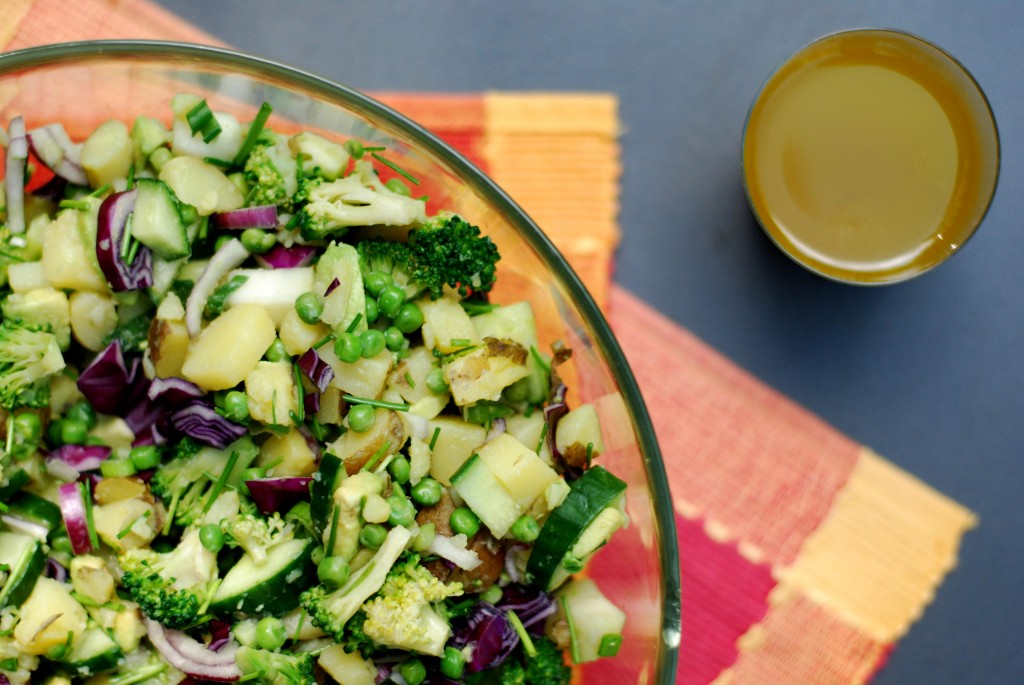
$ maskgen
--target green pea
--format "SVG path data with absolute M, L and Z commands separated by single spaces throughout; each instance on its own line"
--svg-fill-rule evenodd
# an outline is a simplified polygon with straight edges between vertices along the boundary
M 516 520 L 511 529 L 513 537 L 523 542 L 532 542 L 537 539 L 540 531 L 539 525 L 535 519 L 528 514 L 524 514 Z
M 404 333 L 409 334 L 421 328 L 424 322 L 422 311 L 416 303 L 412 302 L 406 302 L 401 307 L 396 315 L 393 319 L 394 326 Z
M 398 666 L 399 673 L 406 682 L 410 685 L 420 685 L 425 679 L 427 674 L 426 669 L 422 662 L 417 659 L 411 659 L 404 662 Z
M 349 410 L 348 417 L 349 428 L 358 433 L 364 433 L 370 430 L 374 425 L 376 418 L 376 414 L 373 406 L 362 404 L 355 404 Z
M 314 324 L 319 322 L 322 315 L 324 306 L 323 299 L 314 292 L 306 292 L 299 296 L 295 302 L 295 310 L 301 320 L 308 324 Z
M 386 346 L 384 334 L 380 331 L 375 329 L 369 329 L 360 333 L 361 349 L 361 353 L 364 358 L 370 358 L 374 357 L 384 350 Z
M 199 531 L 199 539 L 204 548 L 211 552 L 216 553 L 220 551 L 225 543 L 223 534 L 219 526 L 211 523 L 202 526 Z
M 383 543 L 387 535 L 386 529 L 381 524 L 366 524 L 361 530 L 359 536 L 360 545 L 370 549 L 378 549 Z
M 241 489 L 248 494 L 248 489 L 245 485 L 245 481 L 252 480 L 257 480 L 265 477 L 265 473 L 262 469 L 255 467 L 250 467 L 243 470 L 241 474 Z
M 276 338 L 265 353 L 264 356 L 268 361 L 275 362 L 282 361 L 288 358 L 289 356 L 283 342 L 280 338 Z
M 317 576 L 321 583 L 331 587 L 339 587 L 345 584 L 349 578 L 351 569 L 349 563 L 344 557 L 336 556 L 328 556 L 321 561 L 317 568 Z
M 240 241 L 247 251 L 254 254 L 264 254 L 274 247 L 276 240 L 275 236 L 260 229 L 256 228 L 244 229 L 240 236 Z
M 428 550 L 432 545 L 436 535 L 436 531 L 435 524 L 431 522 L 419 526 L 418 530 L 412 542 L 412 548 L 418 552 L 423 552 Z
M 77 419 L 83 421 L 86 425 L 88 430 L 95 427 L 98 419 L 95 411 L 91 405 L 86 401 L 80 401 L 68 407 L 64 413 L 64 418 Z
M 453 647 L 445 647 L 444 654 L 440 662 L 440 670 L 443 676 L 456 680 L 461 679 L 464 671 L 465 663 L 465 659 L 461 651 Z
M 480 527 L 480 521 L 476 514 L 470 509 L 466 507 L 458 507 L 451 512 L 449 522 L 452 529 L 456 534 L 464 534 L 470 538 L 476 534 Z
M 379 312 L 377 303 L 375 299 L 367 299 L 365 302 L 365 319 L 368 324 L 373 324 L 379 319 Z
M 432 478 L 427 477 L 420 480 L 417 484 L 413 486 L 410 493 L 413 501 L 422 506 L 431 506 L 437 504 L 441 499 L 443 490 L 440 482 Z
M 39 415 L 33 412 L 26 411 L 18 414 L 14 419 L 14 428 L 16 435 L 20 437 L 25 444 L 37 444 L 41 438 L 42 430 L 42 423 Z
M 403 333 L 396 326 L 391 326 L 384 330 L 385 345 L 388 349 L 394 352 L 398 351 L 404 348 L 407 342 Z
M 66 418 L 61 420 L 60 425 L 60 433 L 62 444 L 70 444 L 79 445 L 83 444 L 88 436 L 88 425 L 83 419 Z
M 61 437 L 63 420 L 58 419 L 50 422 L 47 431 L 47 439 L 52 447 L 59 447 L 64 444 Z
M 388 470 L 394 483 L 403 484 L 408 483 L 411 473 L 411 466 L 409 460 L 403 456 L 399 455 L 394 458 L 388 465 Z
M 395 285 L 391 285 L 384 288 L 377 300 L 378 309 L 381 314 L 393 319 L 398 313 L 401 307 L 405 302 L 405 291 L 400 287 Z
M 427 387 L 434 395 L 440 395 L 448 392 L 448 386 L 441 368 L 437 367 L 431 370 L 427 375 L 425 381 Z
M 223 405 L 223 409 L 227 418 L 237 422 L 243 422 L 249 418 L 248 400 L 247 393 L 240 391 L 234 390 L 229 392 L 224 396 Z
M 495 584 L 489 587 L 478 596 L 480 600 L 494 605 L 502 598 L 503 594 L 502 588 L 499 585 Z
M 346 363 L 353 363 L 359 360 L 362 355 L 362 341 L 358 334 L 347 332 L 343 332 L 336 335 L 334 342 L 334 350 L 337 357 L 342 361 Z
M 364 289 L 375 299 L 380 296 L 384 289 L 393 283 L 393 279 L 391 274 L 379 271 L 375 271 L 368 274 L 364 277 Z
M 179 212 L 183 222 L 187 226 L 192 224 L 199 219 L 198 211 L 194 206 L 180 201 L 179 206 Z M 151 154 L 151 161 L 158 151 L 162 149 L 168 152 L 167 148 L 161 148 Z
M 287 638 L 285 626 L 281 620 L 272 616 L 263 617 L 257 624 L 256 629 L 256 642 L 260 648 L 271 651 L 277 650 L 283 646 Z
M 56 532 L 50 540 L 50 545 L 52 550 L 58 552 L 69 554 L 74 554 L 69 536 L 65 533 L 56 534 Z
M 387 522 L 393 526 L 399 526 L 410 527 L 415 520 L 416 514 L 416 510 L 412 503 L 403 495 L 395 493 L 391 495 L 386 499 L 391 509 L 391 514 Z
M 349 154 L 355 159 L 360 159 L 364 154 L 364 147 L 362 143 L 355 139 L 349 139 L 344 143 L 344 147 Z
M 129 453 L 129 460 L 136 470 L 140 471 L 155 468 L 161 462 L 161 455 L 159 449 L 154 444 L 132 448 Z
M 411 196 L 411 191 L 407 185 L 398 178 L 391 178 L 385 184 L 385 186 L 394 193 L 408 197 Z
M 137 473 L 137 469 L 130 458 L 126 459 L 119 459 L 111 458 L 103 461 L 100 466 L 101 474 L 106 478 L 122 478 L 131 476 Z

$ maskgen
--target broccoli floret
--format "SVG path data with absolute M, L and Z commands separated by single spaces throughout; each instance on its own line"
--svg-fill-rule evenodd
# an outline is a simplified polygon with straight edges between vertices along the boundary
M 412 537 L 412 533 L 406 528 L 399 526 L 390 530 L 385 540 L 370 561 L 355 571 L 344 585 L 332 591 L 321 585 L 302 593 L 301 603 L 314 625 L 322 630 L 339 643 L 346 641 L 345 625 L 360 609 L 363 603 L 382 587 L 390 570 L 399 558 Z
M 209 602 L 218 583 L 216 555 L 202 546 L 198 528 L 190 528 L 184 533 L 178 546 L 166 553 L 159 553 L 145 547 L 128 551 L 118 559 L 124 573 L 121 580 L 122 585 L 147 616 L 170 628 L 183 629 L 194 625 L 202 620 Z
M 438 579 L 419 563 L 419 555 L 411 554 L 392 568 L 378 593 L 364 604 L 363 609 L 367 617 L 363 628 L 366 634 L 375 641 L 385 646 L 439 656 L 443 653 L 445 644 L 451 634 L 451 628 L 447 620 L 434 608 L 434 604 L 447 598 L 464 594 L 462 584 L 458 582 L 444 583 Z
M 262 137 L 249 153 L 244 166 L 244 172 L 251 189 L 247 204 L 251 206 L 275 205 L 287 211 L 293 209 L 293 197 L 298 189 L 297 171 L 296 162 L 288 146 L 287 139 L 280 135 L 265 131 Z
M 68 296 L 62 291 L 52 288 L 36 288 L 24 293 L 12 293 L 5 298 L 0 306 L 4 319 L 10 321 L 19 321 L 22 325 L 52 332 L 56 336 L 61 350 L 67 350 L 71 339 L 70 308 Z
M 563 653 L 554 642 L 545 637 L 534 637 L 533 644 L 537 653 L 531 657 L 520 648 L 499 667 L 498 676 L 498 685 L 567 685 L 571 679 L 571 668 L 565 664 Z
M 305 240 L 312 240 L 341 235 L 350 227 L 376 225 L 399 226 L 419 225 L 426 221 L 425 202 L 392 191 L 381 182 L 368 161 L 356 162 L 353 173 L 334 181 L 310 182 L 304 190 L 308 202 L 295 216 L 293 220 Z
M 263 517 L 253 513 L 243 513 L 223 520 L 219 523 L 227 546 L 240 548 L 251 557 L 257 566 L 266 562 L 268 549 L 294 537 L 294 529 L 292 525 L 285 522 L 276 511 L 271 517 Z
M 49 377 L 65 368 L 65 364 L 56 335 L 47 330 L 24 325 L 16 321 L 3 321 L 0 325 L 0 406 L 6 409 L 21 407 L 41 408 L 49 405 Z
M 316 681 L 314 671 L 315 655 L 310 652 L 302 653 L 276 652 L 244 646 L 236 651 L 235 660 L 241 673 L 241 680 L 268 685 L 313 685 Z
M 199 446 L 196 442 L 186 439 L 180 443 L 173 459 L 163 465 L 155 472 L 150 484 L 153 493 L 162 498 L 168 509 L 166 531 L 172 523 L 187 526 L 199 521 L 219 494 L 240 484 L 242 472 L 249 467 L 258 455 L 258 449 L 249 437 L 243 437 L 223 450 Z
M 394 282 L 405 289 L 409 300 L 427 292 L 435 299 L 442 296 L 445 287 L 457 288 L 462 297 L 472 293 L 486 293 L 493 287 L 495 280 L 495 268 L 500 256 L 496 246 L 489 237 L 481 236 L 480 229 L 457 216 L 436 217 L 421 228 L 410 230 L 407 243 L 373 239 L 361 241 L 357 246 L 365 276 L 375 271 L 390 274 Z

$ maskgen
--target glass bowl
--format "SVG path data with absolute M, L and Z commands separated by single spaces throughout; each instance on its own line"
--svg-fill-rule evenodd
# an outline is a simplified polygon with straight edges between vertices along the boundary
M 628 615 L 623 644 L 618 656 L 581 667 L 575 682 L 674 684 L 680 627 L 680 574 L 672 502 L 655 434 L 633 375 L 608 325 L 591 296 L 541 229 L 496 185 L 455 150 L 418 125 L 363 94 L 305 72 L 232 51 L 195 45 L 144 41 L 87 41 L 27 49 L 0 55 L 0 122 L 6 126 L 14 116 L 23 115 L 28 128 L 61 121 L 73 139 L 81 140 L 101 121 L 114 117 L 129 122 L 138 114 L 168 120 L 170 98 L 177 92 L 195 92 L 207 98 L 212 109 L 232 112 L 242 121 L 251 121 L 262 101 L 274 106 L 269 126 L 283 133 L 312 129 L 328 136 L 357 137 L 367 144 L 387 146 L 389 158 L 424 182 L 416 190 L 429 196 L 432 210 L 447 207 L 476 224 L 497 243 L 502 253 L 495 302 L 529 299 L 535 308 L 543 347 L 560 338 L 573 348 L 572 362 L 559 369 L 571 389 L 570 401 L 595 403 L 603 421 L 607 451 L 599 462 L 628 482 L 627 512 L 631 521 L 589 566 L 589 575 Z

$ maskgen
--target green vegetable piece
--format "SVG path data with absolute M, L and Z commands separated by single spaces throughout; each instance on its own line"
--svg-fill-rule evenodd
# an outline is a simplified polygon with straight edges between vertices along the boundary
M 137 471 L 142 471 L 154 468 L 159 465 L 161 458 L 159 448 L 154 445 L 132 447 L 129 453 L 129 460 Z
M 374 329 L 369 329 L 360 333 L 361 349 L 361 353 L 364 358 L 373 358 L 386 348 L 386 341 L 384 335 L 381 331 Z
M 308 324 L 314 324 L 319 322 L 324 310 L 324 303 L 322 298 L 314 292 L 305 292 L 296 299 L 295 306 L 296 312 L 301 320 Z
M 411 490 L 411 494 L 413 501 L 422 506 L 431 506 L 436 504 L 440 501 L 443 489 L 439 481 L 429 477 L 425 477 L 418 482 Z
M 446 647 L 440 662 L 440 670 L 443 675 L 454 680 L 461 680 L 465 667 L 465 659 L 460 649 L 452 647 Z
M 275 617 L 270 616 L 262 618 L 257 624 L 256 629 L 256 641 L 260 648 L 271 651 L 275 651 L 283 646 L 287 638 L 285 626 L 281 620 Z
M 377 549 L 381 547 L 387 535 L 387 531 L 381 524 L 367 524 L 360 530 L 359 539 L 361 545 L 369 549 Z
M 321 583 L 334 588 L 340 587 L 347 582 L 351 571 L 349 562 L 345 558 L 338 556 L 328 556 L 321 561 L 317 568 L 317 576 Z
M 347 418 L 350 427 L 354 432 L 364 433 L 372 429 L 376 420 L 375 410 L 372 406 L 364 404 L 358 404 L 350 407 Z
M 449 522 L 452 529 L 456 534 L 463 534 L 470 538 L 477 533 L 480 527 L 480 520 L 472 510 L 467 507 L 457 507 L 451 512 Z

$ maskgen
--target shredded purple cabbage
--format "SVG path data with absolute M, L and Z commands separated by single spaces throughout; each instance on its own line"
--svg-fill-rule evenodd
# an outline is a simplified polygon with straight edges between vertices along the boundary
M 151 382 L 147 394 L 148 398 L 169 407 L 179 407 L 193 400 L 202 398 L 205 393 L 200 387 L 191 382 L 179 377 L 157 377 Z
M 77 386 L 95 410 L 101 413 L 119 416 L 124 416 L 133 410 L 146 395 L 149 384 L 142 367 L 141 357 L 134 355 L 129 364 L 126 359 L 119 341 L 115 340 L 106 348 L 83 370 L 78 379 Z
M 233 422 L 216 412 L 212 405 L 202 401 L 194 401 L 171 414 L 170 423 L 174 429 L 214 448 L 222 449 L 247 434 L 248 430 L 244 425 Z
M 279 243 L 266 253 L 262 255 L 255 255 L 255 261 L 261 266 L 269 269 L 292 268 L 306 266 L 311 262 L 317 252 L 315 247 L 303 245 L 295 245 L 287 247 Z
M 504 612 L 513 611 L 527 630 L 532 634 L 542 634 L 545 619 L 556 611 L 556 605 L 552 596 L 541 590 L 511 584 L 503 588 L 502 596 L 496 606 Z
M 314 349 L 308 349 L 299 359 L 297 363 L 300 369 L 306 377 L 310 380 L 320 393 L 325 392 L 334 377 L 334 372 L 331 366 L 322 359 L 320 357 Z
M 513 652 L 520 642 L 520 638 L 504 612 L 488 602 L 478 602 L 472 611 L 457 627 L 453 626 L 454 636 L 451 643 L 459 649 L 472 644 L 472 658 L 466 665 L 466 671 L 472 673 L 497 667 Z
M 281 477 L 246 480 L 245 483 L 254 502 L 261 513 L 269 515 L 275 512 L 285 512 L 300 501 L 308 501 L 310 497 L 310 489 L 311 477 Z
M 58 460 L 69 466 L 79 473 L 98 469 L 101 465 L 111 454 L 111 448 L 103 445 L 84 445 L 66 444 L 50 453 L 48 460 Z

